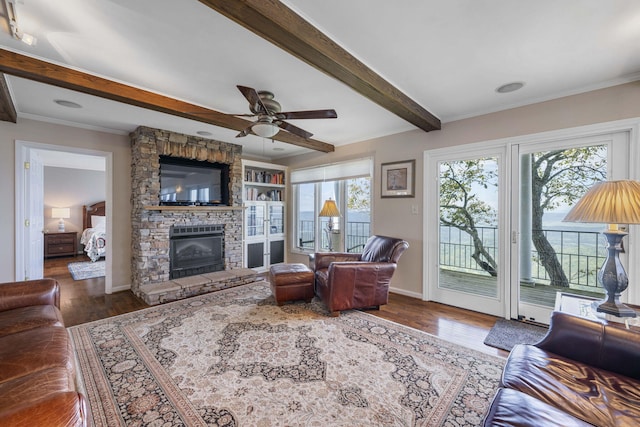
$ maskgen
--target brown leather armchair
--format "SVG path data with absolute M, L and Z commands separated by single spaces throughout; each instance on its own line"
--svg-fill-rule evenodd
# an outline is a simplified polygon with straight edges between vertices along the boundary
M 357 253 L 339 252 L 316 253 L 310 256 L 310 266 L 315 276 L 315 292 L 325 303 L 332 316 L 338 316 L 342 310 L 361 308 L 376 308 L 388 302 L 389 285 L 399 259 L 402 254 L 409 246 L 407 242 L 401 239 L 391 237 L 374 235 L 368 239 L 361 254 Z

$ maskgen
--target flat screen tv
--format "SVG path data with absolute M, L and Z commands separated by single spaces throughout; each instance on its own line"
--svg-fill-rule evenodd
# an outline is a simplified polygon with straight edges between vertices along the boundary
M 160 156 L 160 205 L 175 206 L 225 206 L 229 204 L 229 165 L 225 164 L 185 159 L 166 156 Z

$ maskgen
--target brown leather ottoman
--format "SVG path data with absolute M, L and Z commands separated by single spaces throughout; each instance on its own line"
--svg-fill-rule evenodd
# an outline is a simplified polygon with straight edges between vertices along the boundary
M 275 298 L 277 305 L 281 306 L 285 301 L 304 300 L 310 303 L 314 296 L 314 273 L 305 265 L 301 263 L 294 264 L 278 264 L 270 267 L 270 274 L 269 278 L 272 292 Z

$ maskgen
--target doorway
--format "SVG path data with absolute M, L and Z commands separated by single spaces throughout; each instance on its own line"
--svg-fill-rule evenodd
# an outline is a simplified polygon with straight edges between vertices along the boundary
M 16 199 L 15 203 L 16 229 L 16 265 L 15 274 L 16 280 L 36 279 L 42 277 L 44 245 L 43 239 L 44 233 L 44 166 L 65 167 L 88 168 L 88 164 L 102 162 L 105 176 L 104 183 L 104 192 L 107 210 L 105 214 L 107 220 L 106 234 L 108 242 L 112 233 L 112 154 L 107 152 L 23 141 L 16 141 Z M 107 245 L 105 280 L 105 293 L 110 294 L 112 290 L 112 260 L 111 245 Z

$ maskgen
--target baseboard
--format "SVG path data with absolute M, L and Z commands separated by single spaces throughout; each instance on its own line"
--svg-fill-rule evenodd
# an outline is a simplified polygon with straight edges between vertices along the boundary
M 112 287 L 112 293 L 114 292 L 118 292 L 132 289 L 130 284 L 128 285 L 123 285 Z
M 422 294 L 417 292 L 409 291 L 402 289 L 391 287 L 389 289 L 390 292 L 410 297 L 416 298 L 422 300 Z

